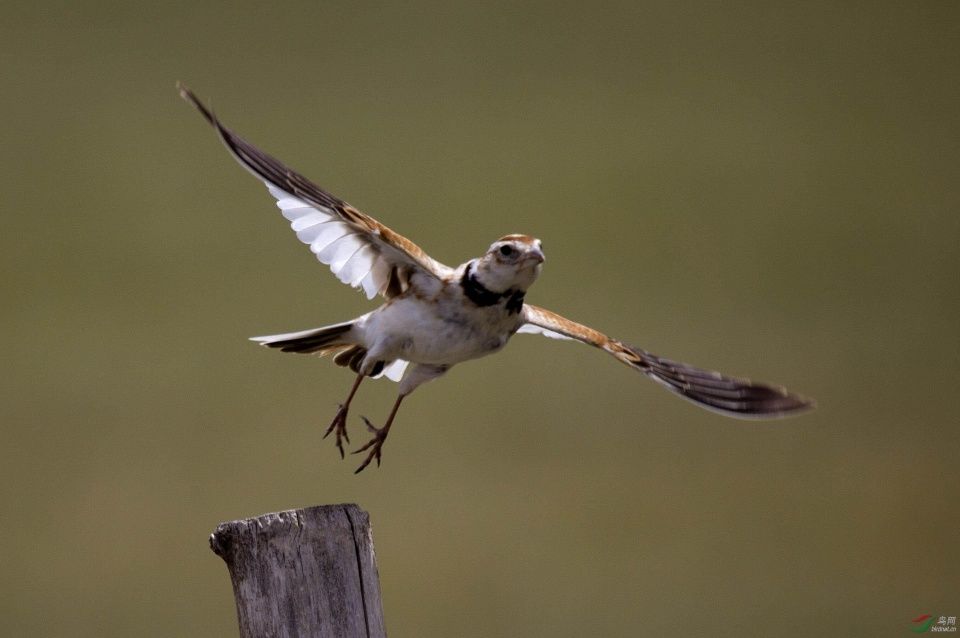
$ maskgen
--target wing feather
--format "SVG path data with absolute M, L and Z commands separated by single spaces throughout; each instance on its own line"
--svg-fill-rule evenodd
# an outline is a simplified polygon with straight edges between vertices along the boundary
M 575 340 L 571 337 L 532 323 L 524 323 L 517 331 L 517 333 L 530 334 L 538 334 L 552 339 L 563 340 Z
M 321 262 L 329 265 L 340 280 L 354 287 L 362 287 L 368 298 L 381 294 L 389 298 L 404 291 L 414 273 L 422 273 L 440 279 L 452 273 L 452 269 L 433 259 L 411 241 L 329 193 L 223 126 L 213 113 L 188 88 L 179 85 L 180 95 L 196 108 L 215 129 L 230 152 L 241 165 L 264 182 L 284 217 L 289 221 L 299 240 L 308 245 Z
M 670 391 L 707 409 L 729 416 L 741 418 L 773 418 L 792 415 L 812 408 L 816 404 L 811 400 L 789 392 L 785 388 L 734 377 L 673 361 L 625 344 L 593 329 L 565 318 L 551 311 L 525 303 L 524 308 L 525 323 L 517 332 L 539 334 L 553 338 L 577 340 L 605 351 L 632 368 L 642 372 Z
M 358 287 L 363 279 L 370 271 L 376 258 L 376 251 L 371 245 L 364 245 L 346 261 L 337 274 L 340 281 L 353 287 Z
M 404 360 L 399 359 L 384 367 L 384 368 L 381 372 L 382 375 L 395 382 L 399 382 L 401 380 L 408 365 L 408 362 Z
M 385 290 L 389 282 L 389 277 L 391 268 L 388 262 L 382 257 L 378 257 L 370 271 L 361 281 L 361 285 L 369 300 Z

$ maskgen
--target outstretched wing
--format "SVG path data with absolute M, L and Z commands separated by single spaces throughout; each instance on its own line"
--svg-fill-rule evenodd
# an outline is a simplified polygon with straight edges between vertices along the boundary
M 301 241 L 308 245 L 319 261 L 330 266 L 333 273 L 343 282 L 355 287 L 362 287 L 368 298 L 381 294 L 389 299 L 407 289 L 412 274 L 420 272 L 441 279 L 453 270 L 431 258 L 416 244 L 326 191 L 224 127 L 212 112 L 186 87 L 178 85 L 181 96 L 195 107 L 216 130 L 231 153 L 244 167 L 264 182 L 270 192 L 277 200 L 277 205 Z
M 600 348 L 630 367 L 642 372 L 674 393 L 703 407 L 726 415 L 741 418 L 772 418 L 791 415 L 815 407 L 812 400 L 793 394 L 781 387 L 730 377 L 666 359 L 627 345 L 579 323 L 574 322 L 548 310 L 525 303 L 523 311 L 525 323 L 517 332 L 538 334 L 557 339 L 572 339 Z

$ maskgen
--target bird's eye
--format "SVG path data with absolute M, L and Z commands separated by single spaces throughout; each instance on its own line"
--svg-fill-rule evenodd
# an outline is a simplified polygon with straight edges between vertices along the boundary
M 504 245 L 499 248 L 500 254 L 505 257 L 509 257 L 514 253 L 514 249 L 508 245 Z

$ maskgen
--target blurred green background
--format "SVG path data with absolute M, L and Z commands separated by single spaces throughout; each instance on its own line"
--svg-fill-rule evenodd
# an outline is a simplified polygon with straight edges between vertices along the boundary
M 811 635 L 904 636 L 919 613 L 960 615 L 958 382 L 960 378 L 960 81 L 960 10 L 955 2 L 859 3 L 364 3 L 5 2 L 0 34 L 2 138 L 0 268 L 4 373 L 0 386 L 0 537 L 0 619 L 8 636 L 235 636 L 234 602 L 225 566 L 206 547 L 217 522 L 291 507 L 355 501 L 371 513 L 390 636 L 462 636 Z M 322 434 L 352 378 L 329 362 L 257 349 L 246 337 L 333 323 L 373 306 L 335 280 L 293 237 L 262 187 L 233 163 L 207 126 L 175 93 L 175 80 L 187 82 L 235 129 L 325 186 L 415 240 L 440 261 L 457 265 L 509 231 L 543 238 L 549 262 L 528 299 L 674 359 L 787 385 L 820 401 L 817 412 L 773 423 L 738 422 L 696 409 L 597 352 L 575 345 L 521 336 L 497 357 L 464 364 L 405 403 L 381 467 L 356 476 Z M 365 440 L 359 415 L 382 421 L 396 387 L 383 381 L 362 386 L 350 420 L 355 443 Z

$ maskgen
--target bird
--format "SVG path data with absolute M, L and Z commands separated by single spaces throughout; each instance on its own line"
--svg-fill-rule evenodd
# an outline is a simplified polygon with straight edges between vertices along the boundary
M 455 364 L 498 353 L 515 334 L 535 334 L 558 340 L 572 340 L 595 347 L 660 384 L 669 391 L 704 408 L 731 417 L 761 419 L 795 415 L 813 408 L 816 402 L 778 386 L 729 376 L 660 357 L 526 301 L 526 293 L 541 273 L 545 258 L 541 240 L 527 234 L 508 234 L 491 243 L 485 253 L 454 268 L 438 262 L 410 240 L 327 191 L 230 130 L 189 88 L 178 82 L 180 96 L 198 110 L 238 163 L 263 183 L 300 241 L 342 282 L 363 291 L 369 299 L 382 296 L 384 303 L 372 311 L 347 321 L 301 331 L 250 338 L 254 342 L 283 352 L 332 356 L 334 363 L 356 374 L 348 393 L 322 438 L 333 434 L 341 458 L 345 458 L 344 443 L 350 444 L 346 418 L 363 379 L 385 377 L 398 383 L 398 395 L 381 427 L 361 416 L 372 438 L 352 454 L 367 453 L 355 474 L 364 470 L 374 461 L 380 466 L 383 448 L 402 401 L 420 386 L 447 373 Z

